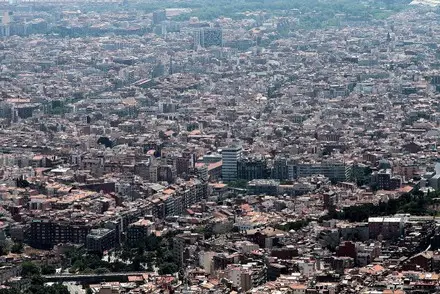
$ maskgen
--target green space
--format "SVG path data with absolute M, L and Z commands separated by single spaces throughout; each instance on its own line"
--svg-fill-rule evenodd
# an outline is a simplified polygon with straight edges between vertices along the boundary
M 127 243 L 121 248 L 115 252 L 113 258 L 107 260 L 103 259 L 101 255 L 93 253 L 89 253 L 84 249 L 78 249 L 70 251 L 66 254 L 71 264 L 69 271 L 72 273 L 83 273 L 81 274 L 92 273 L 99 274 L 113 272 L 123 272 L 152 271 L 157 267 L 159 274 L 171 274 L 178 271 L 178 266 L 172 251 L 172 236 L 158 237 L 151 235 L 136 244 L 131 244 Z
M 56 270 L 51 266 L 44 266 L 40 267 L 32 262 L 23 262 L 22 267 L 22 272 L 21 274 L 23 279 L 28 279 L 30 282 L 30 286 L 25 290 L 19 290 L 14 288 L 8 289 L 0 289 L 0 294 L 69 294 L 68 288 L 62 284 L 44 285 L 45 281 L 41 275 L 49 273 L 53 274 Z
M 377 205 L 375 205 L 370 203 L 348 207 L 338 211 L 334 209 L 330 209 L 329 214 L 320 220 L 334 219 L 347 220 L 351 222 L 360 222 L 367 221 L 369 217 L 384 216 L 388 216 L 400 213 L 407 213 L 412 215 L 427 216 L 435 216 L 439 213 L 434 209 L 433 205 L 439 202 L 440 192 L 432 192 L 424 193 L 421 191 L 417 190 L 410 193 L 406 193 L 397 199 L 391 199 L 386 202 L 381 202 Z

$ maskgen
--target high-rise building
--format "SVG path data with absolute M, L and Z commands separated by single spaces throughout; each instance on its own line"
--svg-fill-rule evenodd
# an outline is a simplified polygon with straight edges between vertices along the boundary
M 206 164 L 203 165 L 196 168 L 196 173 L 201 180 L 206 181 L 209 179 L 208 165 Z
M 275 159 L 273 168 L 272 173 L 272 178 L 276 179 L 281 180 L 281 181 L 286 180 L 289 178 L 288 170 L 288 166 L 287 159 L 285 158 L 279 157 Z
M 152 231 L 154 227 L 154 223 L 149 220 L 145 219 L 141 219 L 136 222 L 129 225 L 127 231 L 127 242 L 131 244 L 135 245 L 139 242 L 145 241 L 145 238 L 151 235 Z
M 245 292 L 266 282 L 267 278 L 267 269 L 266 265 L 255 262 L 245 264 L 237 265 L 236 264 L 228 265 L 225 271 L 229 280 L 231 281 L 233 285 L 240 288 L 244 292 Z
M 2 23 L 4 25 L 8 25 L 13 22 L 13 12 L 11 11 L 5 11 L 3 12 Z
M 237 171 L 237 175 L 238 179 L 248 180 L 249 181 L 255 179 L 264 179 L 268 177 L 269 173 L 267 167 L 267 163 L 264 157 L 254 157 L 252 158 L 241 158 L 238 162 Z
M 166 11 L 164 10 L 158 10 L 153 12 L 153 24 L 159 24 L 164 21 L 166 20 Z
M 241 145 L 237 144 L 234 144 L 234 145 L 226 148 L 222 150 L 222 179 L 225 181 L 233 181 L 237 179 L 237 173 L 238 161 L 240 160 L 242 153 L 242 149 Z
M 196 30 L 193 32 L 194 44 L 194 50 L 197 50 L 201 45 L 202 47 L 202 31 L 200 30 Z
M 175 166 L 171 165 L 159 165 L 158 170 L 158 180 L 161 181 L 166 181 L 170 183 L 172 183 L 175 179 L 177 175 L 177 174 Z
M 78 223 L 70 222 L 67 220 L 62 221 L 60 220 L 40 220 L 38 219 L 31 222 L 31 227 L 28 238 L 29 238 L 31 246 L 37 248 L 51 248 L 55 245 L 61 243 L 86 244 L 86 237 L 91 229 L 91 225 L 84 223 Z
M 213 46 L 223 46 L 223 33 L 221 28 L 205 28 L 199 29 L 194 31 L 193 35 L 194 41 L 194 48 L 196 51 L 198 47 L 202 47 L 207 48 Z
M 381 170 L 377 172 L 373 172 L 371 176 L 372 180 L 372 185 L 377 187 L 377 189 L 384 190 L 394 190 L 400 188 L 401 186 L 402 181 L 400 176 L 394 176 L 391 169 L 381 169 Z
M 86 247 L 88 251 L 93 252 L 97 252 L 102 253 L 115 247 L 116 243 L 116 231 L 105 228 L 100 228 L 98 229 L 92 229 L 89 233 L 86 238 Z
M 201 46 L 207 48 L 207 47 L 216 46 L 222 46 L 223 44 L 223 38 L 222 29 L 220 28 L 205 28 L 202 30 L 201 41 Z
M 351 175 L 351 164 L 348 164 L 342 161 L 327 161 L 323 162 L 288 162 L 288 173 L 289 179 L 293 179 L 311 176 L 314 175 L 323 175 L 331 180 L 336 182 L 349 180 Z
M 189 246 L 195 244 L 200 241 L 203 241 L 204 238 L 203 234 L 193 233 L 189 233 L 185 232 L 175 236 L 173 239 L 173 254 L 176 260 L 178 261 L 179 265 L 185 264 L 188 259 L 195 258 L 190 252 L 193 246 Z

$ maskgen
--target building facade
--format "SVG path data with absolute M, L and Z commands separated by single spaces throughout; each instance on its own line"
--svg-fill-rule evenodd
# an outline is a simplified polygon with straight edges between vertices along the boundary
M 242 154 L 242 148 L 240 145 L 236 145 L 223 149 L 222 154 L 222 179 L 227 182 L 228 181 L 233 181 L 237 180 L 238 176 L 237 172 L 238 164 Z

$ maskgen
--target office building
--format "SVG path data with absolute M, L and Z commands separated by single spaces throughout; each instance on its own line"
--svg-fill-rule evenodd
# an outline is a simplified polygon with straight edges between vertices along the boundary
M 150 236 L 154 227 L 154 223 L 149 220 L 143 219 L 140 220 L 129 225 L 127 229 L 127 242 L 134 245 L 140 243 L 138 242 L 144 241 L 146 237 Z
M 194 50 L 196 50 L 200 47 L 202 46 L 202 32 L 199 28 L 199 30 L 195 30 L 193 33 L 193 46 Z
M 221 28 L 204 28 L 196 30 L 195 30 L 193 34 L 194 42 L 194 49 L 197 49 L 199 47 L 207 48 L 213 46 L 219 46 L 219 47 L 223 46 L 223 33 Z
M 393 190 L 397 189 L 401 187 L 402 181 L 400 176 L 394 176 L 391 169 L 382 169 L 377 172 L 373 172 L 371 176 L 372 180 L 372 185 L 376 187 L 377 189 L 382 190 Z
M 263 158 L 243 158 L 238 161 L 237 170 L 237 175 L 238 179 L 248 180 L 248 181 L 256 179 L 264 179 L 268 177 L 268 173 L 266 160 Z
M 89 252 L 95 252 L 102 253 L 111 249 L 115 247 L 116 243 L 116 235 L 114 230 L 103 228 L 98 229 L 92 229 L 87 236 L 86 241 L 86 247 Z
M 240 160 L 242 153 L 242 147 L 237 144 L 224 149 L 223 148 L 222 155 L 222 177 L 224 181 L 233 181 L 238 179 L 237 175 L 238 161 Z
M 158 10 L 153 12 L 153 24 L 159 24 L 164 21 L 166 20 L 166 11 L 164 10 Z
M 279 191 L 279 187 L 280 185 L 279 181 L 270 179 L 255 179 L 253 180 L 248 182 L 248 193 L 257 195 L 261 194 L 274 195 L 278 195 Z
M 204 28 L 202 31 L 201 42 L 202 40 L 202 47 L 207 48 L 207 47 L 216 46 L 222 46 L 223 44 L 223 33 L 221 28 Z
M 184 264 L 185 262 L 194 257 L 190 253 L 190 246 L 195 244 L 200 241 L 203 241 L 204 238 L 202 234 L 186 232 L 180 234 L 175 236 L 173 239 L 173 254 L 180 265 Z
M 79 224 L 75 224 L 68 221 L 50 220 L 35 220 L 31 223 L 30 234 L 30 244 L 36 248 L 51 248 L 56 245 L 61 243 L 86 244 L 86 238 L 91 229 L 91 227 L 85 223 Z
M 341 181 L 345 181 L 350 179 L 351 173 L 351 165 L 345 163 L 341 161 L 325 161 L 323 162 L 313 162 L 293 163 L 289 163 L 288 170 L 289 178 L 293 179 L 306 177 L 314 175 L 323 175 L 332 181 L 336 182 Z
M 287 159 L 285 158 L 276 158 L 274 162 L 274 163 L 272 171 L 272 178 L 275 179 L 282 180 L 280 181 L 287 180 L 289 177 L 288 170 Z

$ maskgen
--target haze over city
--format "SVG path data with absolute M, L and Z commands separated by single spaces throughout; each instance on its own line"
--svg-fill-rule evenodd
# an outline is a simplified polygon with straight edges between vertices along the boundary
M 436 0 L 126 0 L 0 0 L 0 294 L 30 294 L 203 293 L 372 294 L 440 293 L 440 148 L 440 2 Z

